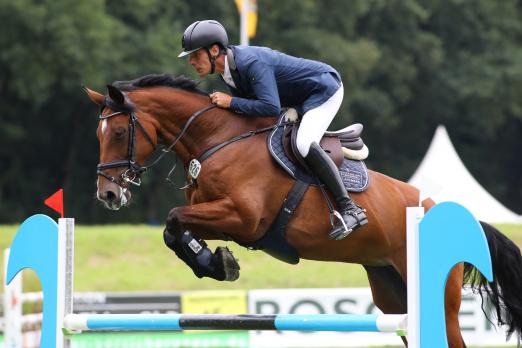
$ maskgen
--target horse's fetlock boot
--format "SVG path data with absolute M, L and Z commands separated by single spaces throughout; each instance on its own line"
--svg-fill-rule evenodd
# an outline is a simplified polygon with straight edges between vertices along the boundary
M 164 242 L 171 250 L 176 251 L 174 250 L 175 246 L 175 241 L 176 239 L 174 235 L 170 233 L 168 229 L 166 229 L 168 228 L 164 229 L 163 236 Z
M 171 231 L 180 231 L 181 227 L 179 222 L 178 215 L 176 208 L 170 210 L 167 217 L 166 222 L 167 229 Z

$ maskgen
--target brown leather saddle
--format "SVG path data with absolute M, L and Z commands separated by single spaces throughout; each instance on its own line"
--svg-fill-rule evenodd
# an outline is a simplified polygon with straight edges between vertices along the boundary
M 361 124 L 354 124 L 344 129 L 336 132 L 326 132 L 320 142 L 320 145 L 323 149 L 332 159 L 339 169 L 343 163 L 345 156 L 342 149 L 342 147 L 353 150 L 360 150 L 364 147 L 364 143 L 361 138 L 363 127 Z M 291 124 L 284 129 L 282 142 L 285 153 L 290 160 L 297 163 L 308 170 L 307 165 L 297 149 L 296 142 L 297 134 L 299 126 L 298 122 Z
M 368 150 L 361 138 L 361 133 L 364 127 L 360 124 L 355 124 L 341 130 L 333 132 L 326 132 L 320 144 L 331 157 L 339 169 L 340 174 L 347 190 L 353 192 L 362 192 L 367 189 L 369 182 L 368 172 L 363 160 L 367 156 Z M 302 181 L 311 185 L 315 185 L 319 184 L 318 180 L 307 167 L 304 161 L 297 150 L 295 141 L 299 124 L 299 122 L 291 122 L 285 121 L 285 117 L 281 117 L 278 122 L 279 127 L 277 127 L 272 131 L 267 140 L 269 151 L 273 158 L 279 165 L 283 169 L 294 179 Z

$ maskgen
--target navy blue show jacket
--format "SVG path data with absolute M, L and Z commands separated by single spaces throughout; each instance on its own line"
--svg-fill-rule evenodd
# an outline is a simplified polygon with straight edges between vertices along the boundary
M 300 117 L 309 110 L 320 105 L 329 99 L 338 89 L 341 84 L 341 79 L 339 73 L 329 65 L 317 61 L 294 57 L 265 47 L 247 46 L 228 46 L 233 52 L 237 69 L 231 72 L 236 88 L 227 85 L 233 96 L 230 107 L 234 111 L 250 116 L 275 116 L 279 115 L 281 107 L 295 107 Z

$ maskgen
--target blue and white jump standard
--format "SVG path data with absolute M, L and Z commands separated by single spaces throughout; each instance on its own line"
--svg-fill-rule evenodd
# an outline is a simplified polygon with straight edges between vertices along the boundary
M 492 265 L 486 238 L 479 222 L 463 207 L 455 203 L 446 202 L 435 206 L 424 216 L 424 209 L 420 207 L 407 208 L 408 262 L 408 313 L 400 315 L 362 315 L 340 314 L 291 315 L 219 314 L 200 315 L 190 314 L 160 314 L 156 315 L 130 314 L 85 315 L 73 313 L 72 298 L 73 292 L 74 218 L 59 219 L 58 225 L 46 215 L 36 215 L 29 218 L 21 225 L 13 241 L 7 268 L 6 281 L 8 285 L 22 269 L 29 268 L 35 270 L 41 282 L 44 300 L 41 341 L 40 348 L 63 348 L 71 346 L 67 335 L 84 331 L 164 331 L 197 330 L 265 330 L 394 332 L 408 336 L 410 348 L 447 348 L 444 311 L 444 290 L 448 274 L 456 264 L 463 262 L 471 263 L 492 282 Z M 446 242 L 451 235 L 452 241 L 451 246 Z

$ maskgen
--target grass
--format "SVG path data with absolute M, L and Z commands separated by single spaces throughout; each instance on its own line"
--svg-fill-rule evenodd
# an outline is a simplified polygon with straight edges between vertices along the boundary
M 174 253 L 164 246 L 162 236 L 163 228 L 140 225 L 77 226 L 75 233 L 75 291 L 172 291 L 216 289 L 309 288 L 364 287 L 368 286 L 364 270 L 360 265 L 318 262 L 302 260 L 298 265 L 289 265 L 274 259 L 261 251 L 251 251 L 232 243 L 212 241 L 209 244 L 212 249 L 219 245 L 228 245 L 240 262 L 242 270 L 240 279 L 232 283 L 196 278 L 184 263 L 178 259 Z M 522 225 L 497 225 L 497 227 L 518 245 L 522 247 Z M 3 225 L 0 229 L 0 248 L 5 248 L 9 245 L 18 227 L 11 225 L 7 226 Z M 24 290 L 29 291 L 36 291 L 41 288 L 34 272 L 24 270 Z

